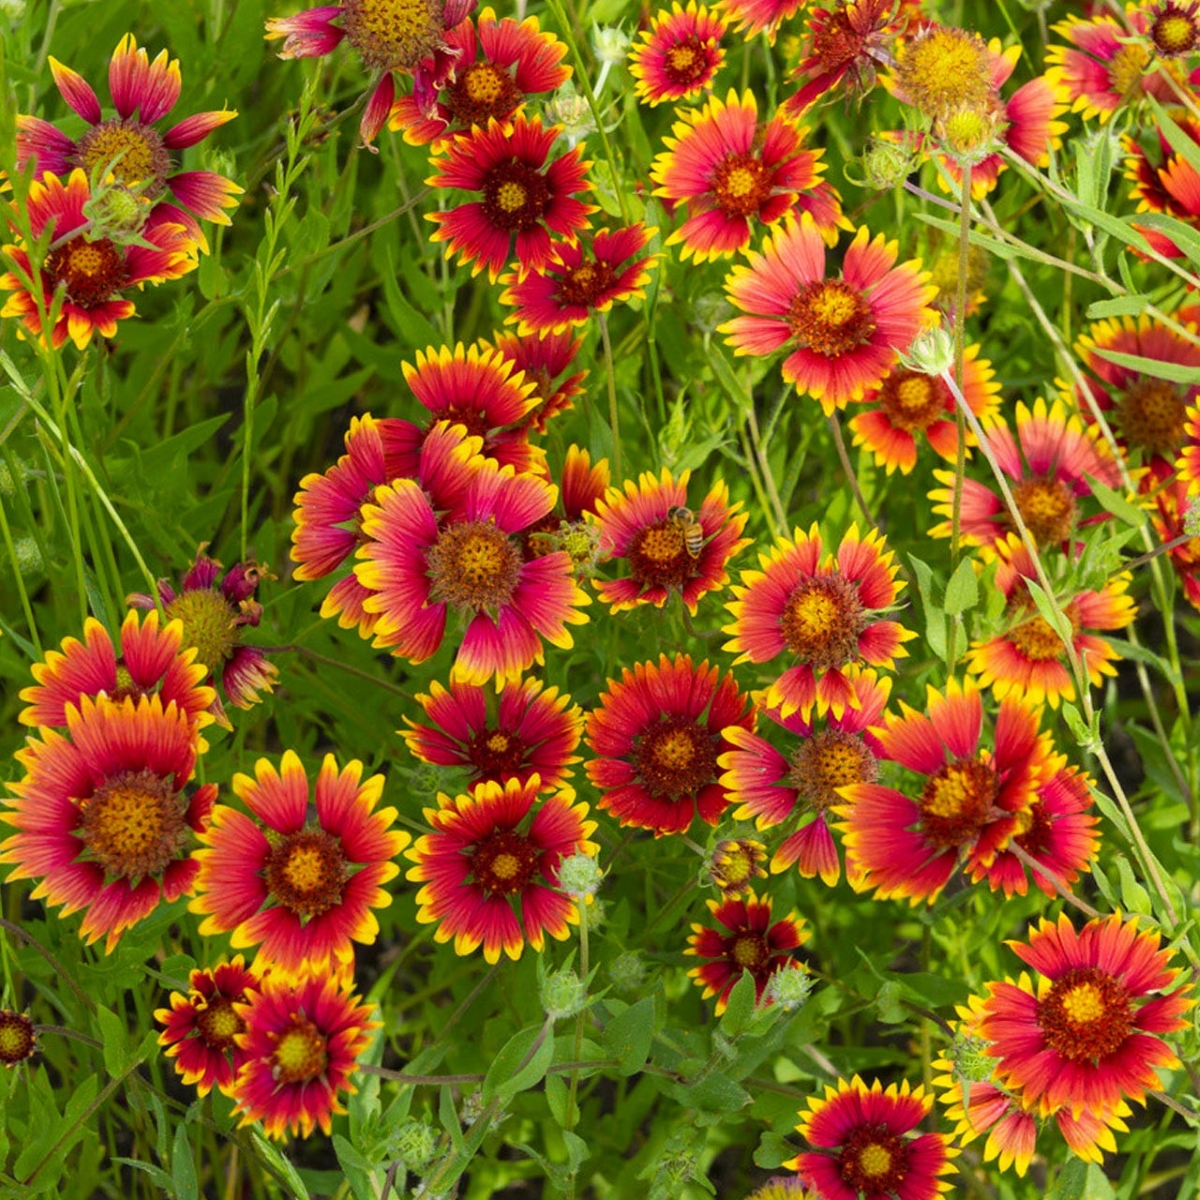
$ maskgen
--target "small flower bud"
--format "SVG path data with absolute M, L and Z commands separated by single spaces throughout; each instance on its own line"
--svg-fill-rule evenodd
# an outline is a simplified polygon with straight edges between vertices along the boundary
M 979 163 L 995 150 L 998 143 L 998 115 L 992 108 L 960 108 L 938 120 L 935 125 L 936 139 L 939 145 L 939 149 L 961 166 Z
M 406 1169 L 414 1173 L 419 1173 L 426 1169 L 433 1160 L 437 1151 L 437 1134 L 430 1125 L 419 1121 L 408 1121 L 391 1134 L 388 1148 L 391 1156 L 403 1162 Z
M 992 1077 L 996 1064 L 996 1059 L 985 1053 L 988 1043 L 982 1039 L 958 1032 L 946 1055 L 954 1065 L 956 1075 L 974 1083 L 983 1082 Z
M 953 332 L 942 326 L 938 326 L 921 333 L 914 339 L 907 354 L 901 357 L 905 366 L 923 374 L 936 376 L 953 369 L 955 358 L 955 344 Z
M 901 184 L 918 166 L 918 156 L 910 145 L 900 142 L 873 139 L 857 162 L 861 171 L 847 176 L 854 182 L 878 191 L 890 190 Z
M 590 107 L 584 97 L 579 95 L 569 79 L 543 108 L 548 122 L 563 126 L 563 133 L 569 145 L 573 146 L 579 141 L 597 130 Z
M 91 222 L 91 228 L 83 235 L 90 241 L 105 239 L 120 245 L 139 244 L 143 241 L 141 235 L 151 208 L 138 191 L 118 182 L 111 181 L 96 187 L 82 207 L 83 216 Z
M 645 983 L 647 972 L 646 964 L 638 951 L 626 951 L 614 958 L 608 966 L 608 975 L 613 985 L 618 991 L 631 992 L 640 990 Z
M 771 976 L 764 994 L 764 1001 L 768 1004 L 777 1005 L 787 1012 L 796 1011 L 804 1005 L 812 989 L 814 981 L 807 969 L 799 966 L 778 971 Z
M 587 999 L 586 985 L 572 969 L 565 968 L 549 974 L 542 980 L 541 993 L 542 1007 L 549 1019 L 555 1021 L 574 1015 L 584 1007 Z
M 755 878 L 767 878 L 767 872 L 761 865 L 767 861 L 766 846 L 752 839 L 726 840 L 717 843 L 707 865 L 707 873 L 711 882 L 726 896 L 737 897 L 749 891 Z
M 16 539 L 14 545 L 15 556 L 18 568 L 22 576 L 26 576 L 42 572 L 45 566 L 39 545 L 32 536 L 23 536 Z
M 595 895 L 603 878 L 603 874 L 595 859 L 585 854 L 577 853 L 563 859 L 559 864 L 558 881 L 559 890 L 577 900 L 581 900 Z
M 628 54 L 631 39 L 623 30 L 614 26 L 600 26 L 594 31 L 593 44 L 597 59 L 602 64 L 619 65 L 624 62 Z

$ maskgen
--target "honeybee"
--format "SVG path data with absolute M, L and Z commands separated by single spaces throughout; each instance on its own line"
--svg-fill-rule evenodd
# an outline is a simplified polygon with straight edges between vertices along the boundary
M 670 509 L 669 514 L 670 519 L 682 533 L 685 550 L 690 558 L 695 559 L 699 557 L 705 539 L 705 535 L 702 525 L 697 521 L 694 513 L 691 509 L 684 506 L 675 506 Z

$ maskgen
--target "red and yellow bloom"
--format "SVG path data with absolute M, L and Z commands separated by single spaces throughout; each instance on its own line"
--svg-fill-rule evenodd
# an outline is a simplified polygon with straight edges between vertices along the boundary
M 417 895 L 419 922 L 436 923 L 435 940 L 441 944 L 453 939 L 456 953 L 466 956 L 482 944 L 486 961 L 496 964 L 502 952 L 515 961 L 527 944 L 540 953 L 547 934 L 560 941 L 568 936 L 570 924 L 579 923 L 576 903 L 557 889 L 559 863 L 575 853 L 594 855 L 599 847 L 587 840 L 597 824 L 587 819 L 588 805 L 575 802 L 575 793 L 567 787 L 539 801 L 539 781 L 535 775 L 524 783 L 512 778 L 504 785 L 485 781 L 470 795 L 438 795 L 438 809 L 425 809 L 425 817 L 434 832 L 420 837 L 406 856 L 418 864 L 408 870 L 407 879 L 425 884 Z
M 689 0 L 685 8 L 673 0 L 671 10 L 661 9 L 651 19 L 649 28 L 639 33 L 640 41 L 630 49 L 628 68 L 635 81 L 634 91 L 641 102 L 654 106 L 664 102 L 692 99 L 710 86 L 724 62 L 725 53 L 720 43 L 728 27 L 719 12 Z
M 259 947 L 259 967 L 294 980 L 306 971 L 339 975 L 352 968 L 355 943 L 372 944 L 380 928 L 372 910 L 389 906 L 393 898 L 383 886 L 399 873 L 394 860 L 412 839 L 407 833 L 392 829 L 397 810 L 377 808 L 385 781 L 379 774 L 361 783 L 362 764 L 354 760 L 340 771 L 332 755 L 326 755 L 313 786 L 297 754 L 285 751 L 279 771 L 265 757 L 256 763 L 255 777 L 235 774 L 232 789 L 250 813 L 218 805 L 196 855 L 200 869 L 190 910 L 205 915 L 201 935 L 230 932 L 234 948 Z

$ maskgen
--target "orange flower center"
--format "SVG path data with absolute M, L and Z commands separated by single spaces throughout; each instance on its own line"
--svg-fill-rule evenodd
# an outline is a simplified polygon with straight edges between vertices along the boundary
M 47 254 L 43 271 L 51 290 L 64 285 L 66 300 L 85 309 L 102 305 L 125 286 L 129 273 L 123 251 L 107 238 L 90 241 L 79 235 Z
M 1035 476 L 1018 483 L 1012 490 L 1021 517 L 1038 546 L 1055 544 L 1067 540 L 1075 523 L 1077 512 L 1074 496 L 1067 484 L 1050 476 Z
M 470 872 L 476 884 L 486 892 L 510 895 L 523 892 L 537 873 L 542 850 L 534 846 L 524 837 L 512 831 L 498 831 L 476 845 L 470 857 Z
M 525 746 L 518 738 L 502 730 L 489 730 L 485 729 L 474 735 L 467 748 L 468 757 L 482 779 L 491 780 L 501 780 L 505 777 L 515 775 L 524 760 Z
M 712 188 L 718 205 L 727 216 L 746 217 L 756 214 L 772 193 L 772 173 L 752 154 L 731 154 L 718 165 L 713 177 Z
M 550 201 L 550 191 L 543 174 L 530 167 L 513 159 L 490 168 L 482 184 L 484 212 L 493 225 L 502 230 L 512 232 L 531 229 L 537 225 Z
M 707 66 L 707 57 L 700 39 L 693 34 L 677 42 L 666 51 L 663 63 L 663 69 L 671 83 L 677 87 L 690 85 L 702 76 Z
M 1159 54 L 1168 57 L 1189 54 L 1200 44 L 1200 26 L 1197 21 L 1196 7 L 1193 3 L 1185 11 L 1168 0 L 1151 25 L 1149 36 Z
M 208 667 L 210 673 L 217 674 L 232 654 L 238 641 L 237 628 L 234 622 L 235 612 L 221 593 L 215 589 L 202 587 L 183 591 L 164 607 L 168 619 L 180 619 L 183 623 L 183 643 L 197 648 L 197 661 Z
M 982 37 L 958 28 L 933 26 L 905 45 L 902 58 L 896 69 L 897 82 L 910 103 L 930 116 L 940 118 L 965 108 L 985 108 L 992 94 L 991 73 L 987 48 Z
M 12 1067 L 32 1056 L 35 1048 L 35 1031 L 31 1020 L 26 1016 L 11 1010 L 0 1010 L 0 1062 L 6 1067 Z
M 341 903 L 343 888 L 351 873 L 350 865 L 343 852 L 340 839 L 322 829 L 305 829 L 280 838 L 272 847 L 264 868 L 265 881 L 271 897 L 280 905 L 305 920 L 318 917 Z
M 1114 55 L 1109 65 L 1112 90 L 1123 99 L 1129 99 L 1139 88 L 1151 59 L 1150 53 L 1144 45 L 1137 43 L 1130 43 L 1121 46 Z
M 511 539 L 491 521 L 465 521 L 449 525 L 428 552 L 427 559 L 431 581 L 431 596 L 435 601 L 446 602 L 463 609 L 497 609 L 510 601 L 520 576 L 521 564 L 519 549 Z
M 184 818 L 185 805 L 172 780 L 144 769 L 136 772 L 127 771 L 105 780 L 81 806 L 80 831 L 90 860 L 100 865 L 109 877 L 137 881 L 146 877 L 159 877 L 170 862 L 178 858 L 188 836 L 188 827 Z
M 84 169 L 90 177 L 103 179 L 110 174 L 127 187 L 148 184 L 144 195 L 152 199 L 162 191 L 170 165 L 169 157 L 159 134 L 151 127 L 137 123 L 113 119 L 90 128 L 79 140 L 73 162 Z
M 854 784 L 874 782 L 878 777 L 877 759 L 859 735 L 835 728 L 828 728 L 802 742 L 792 759 L 792 767 L 787 779 L 811 808 L 820 811 L 843 802 L 836 789 Z
M 564 305 L 595 306 L 613 286 L 615 275 L 608 263 L 583 261 L 577 266 L 567 268 L 561 276 L 557 285 L 558 300 Z
M 651 796 L 675 801 L 693 796 L 706 785 L 715 782 L 717 775 L 717 739 L 706 729 L 685 717 L 662 717 L 658 724 L 650 726 L 634 741 L 633 762 L 639 778 Z
M 291 1016 L 289 1026 L 282 1033 L 269 1035 L 276 1039 L 275 1049 L 271 1055 L 272 1077 L 278 1085 L 302 1084 L 316 1079 L 324 1073 L 328 1061 L 327 1040 L 312 1021 L 300 1014 Z
M 455 79 L 449 86 L 445 104 L 457 123 L 467 127 L 478 125 L 486 129 L 488 118 L 502 119 L 510 115 L 521 101 L 522 95 L 509 72 L 489 62 L 473 63 L 457 74 Z
M 789 328 L 799 344 L 826 358 L 836 358 L 869 341 L 876 328 L 871 309 L 864 296 L 841 280 L 824 280 L 806 284 L 792 301 L 786 318 Z
M 1125 1042 L 1133 1030 L 1133 1006 L 1127 989 L 1119 979 L 1096 967 L 1073 968 L 1054 981 L 1046 997 L 1039 1002 L 1037 1020 L 1048 1045 L 1061 1056 L 1072 1062 L 1097 1062 L 1116 1052 Z
M 857 586 L 835 570 L 832 574 L 803 579 L 788 597 L 782 614 L 780 630 L 787 645 L 800 659 L 819 671 L 842 667 L 858 657 L 858 638 L 870 621 L 859 599 Z
M 196 1016 L 196 1028 L 201 1038 L 210 1049 L 221 1052 L 232 1049 L 235 1045 L 235 1036 L 245 1030 L 245 1024 L 233 1008 L 233 1000 L 229 997 L 217 995 L 198 1008 Z
M 927 840 L 942 849 L 958 848 L 974 841 L 989 821 L 999 786 L 999 779 L 992 767 L 978 758 L 954 760 L 941 768 L 927 780 L 918 803 L 922 813 L 922 824 Z
M 839 1167 L 842 1180 L 855 1191 L 872 1195 L 895 1195 L 908 1171 L 907 1149 L 901 1139 L 887 1132 L 886 1128 L 874 1123 L 858 1125 L 847 1137 L 839 1156 Z
M 907 432 L 922 432 L 936 421 L 944 418 L 947 410 L 947 390 L 940 380 L 925 374 L 907 369 L 899 369 L 886 378 L 881 387 L 878 399 L 881 408 L 894 428 Z
M 732 938 L 727 950 L 728 958 L 740 969 L 748 969 L 756 974 L 763 970 L 769 962 L 771 954 L 770 948 L 761 934 L 754 932 L 746 931 L 739 933 Z
M 1028 661 L 1043 662 L 1061 659 L 1066 651 L 1061 638 L 1041 615 L 1035 613 L 1009 631 L 1007 638 Z M 1072 600 L 1063 608 L 1071 624 L 1073 632 L 1078 632 L 1078 607 Z M 1032 602 L 1027 599 L 1018 602 L 1017 608 L 1027 610 L 1032 607 Z
M 1147 378 L 1136 382 L 1123 395 L 1117 405 L 1120 431 L 1131 446 L 1142 449 L 1151 454 L 1174 458 L 1184 441 L 1186 418 L 1186 404 L 1178 389 L 1169 382 Z
M 359 53 L 365 65 L 372 70 L 413 69 L 444 41 L 443 0 L 343 0 L 340 24 L 347 39 Z
M 668 516 L 636 533 L 625 557 L 633 578 L 646 587 L 680 588 L 695 576 L 694 561 L 687 551 L 684 532 L 677 522 Z

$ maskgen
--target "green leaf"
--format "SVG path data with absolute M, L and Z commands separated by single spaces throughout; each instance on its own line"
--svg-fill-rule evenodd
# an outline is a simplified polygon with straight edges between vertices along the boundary
M 606 1054 L 618 1060 L 620 1074 L 628 1076 L 639 1071 L 647 1060 L 655 1031 L 655 1007 L 653 998 L 643 998 L 627 1008 L 608 1022 L 604 1032 L 603 1043 Z
M 731 1113 L 739 1110 L 751 1102 L 751 1097 L 741 1086 L 715 1070 L 703 1080 L 693 1085 L 673 1085 L 672 1092 L 677 1100 L 686 1107 L 714 1113 Z
M 257 1154 L 271 1169 L 291 1186 L 297 1200 L 310 1200 L 308 1189 L 292 1162 L 287 1158 L 257 1129 L 251 1129 L 250 1134 L 252 1143 Z
M 933 574 L 929 566 L 914 556 L 908 555 L 915 574 L 925 616 L 925 640 L 935 655 L 944 660 L 947 653 L 947 638 L 945 614 L 934 598 Z
M 464 1149 L 463 1131 L 459 1119 L 452 1092 L 449 1085 L 442 1085 L 440 1090 L 438 1114 L 443 1128 L 449 1135 L 455 1152 L 461 1154 Z
M 1195 365 L 1188 363 L 1174 363 L 1121 352 L 1094 345 L 1091 350 L 1101 358 L 1140 373 L 1178 383 L 1192 385 L 1196 383 L 1197 374 Z
M 881 985 L 875 997 L 875 1008 L 879 1020 L 886 1024 L 899 1024 L 906 1020 L 907 1015 L 900 1000 L 901 992 L 900 986 L 896 981 L 888 980 Z
M 131 1061 L 128 1031 L 123 1020 L 107 1007 L 98 1006 L 96 1014 L 100 1025 L 103 1044 L 103 1055 L 106 1069 L 111 1077 L 119 1077 L 125 1074 Z
M 1099 1165 L 1070 1157 L 1061 1170 L 1054 1184 L 1046 1195 L 1046 1200 L 1115 1200 L 1116 1193 Z
M 570 1123 L 569 1112 L 569 1090 L 566 1083 L 560 1075 L 548 1075 L 545 1080 L 544 1092 L 550 1112 L 560 1129 L 564 1129 Z
M 1090 476 L 1086 476 L 1088 482 L 1094 495 L 1105 509 L 1123 522 L 1136 528 L 1146 523 L 1147 513 L 1117 492 Z
M 759 1144 L 754 1153 L 754 1161 L 757 1166 L 766 1170 L 773 1170 L 779 1167 L 786 1161 L 793 1156 L 792 1149 L 781 1135 L 768 1130 L 762 1133 Z
M 748 970 L 743 970 L 742 976 L 734 986 L 730 993 L 727 1006 L 719 1022 L 719 1029 L 725 1037 L 731 1040 L 738 1038 L 743 1034 L 754 1013 L 756 1004 L 756 986 L 753 974 Z
M 1148 891 L 1137 879 L 1127 859 L 1121 854 L 1117 859 L 1117 865 L 1121 888 L 1122 907 L 1125 911 L 1142 915 L 1152 915 L 1153 907 Z
M 188 1127 L 181 1123 L 176 1130 L 171 1158 L 173 1192 L 177 1200 L 198 1200 L 199 1189 L 192 1149 L 188 1135 Z
M 1072 640 L 1074 632 L 1067 617 L 1040 585 L 1032 580 L 1027 580 L 1028 591 L 1042 617 L 1063 642 L 1065 646 Z
M 1110 317 L 1133 316 L 1140 315 L 1151 302 L 1149 297 L 1138 294 L 1093 302 L 1086 310 L 1087 320 L 1096 321 Z
M 505 1100 L 536 1085 L 545 1075 L 553 1059 L 554 1047 L 554 1036 L 543 1023 L 526 1028 L 512 1037 L 499 1052 L 488 1071 L 482 1089 L 482 1098 L 485 1104 L 497 1096 Z M 536 1043 L 537 1047 L 527 1061 L 525 1060 Z
M 972 558 L 964 557 L 958 566 L 946 587 L 944 603 L 945 612 L 951 615 L 960 615 L 977 605 L 979 598 L 978 583 Z

